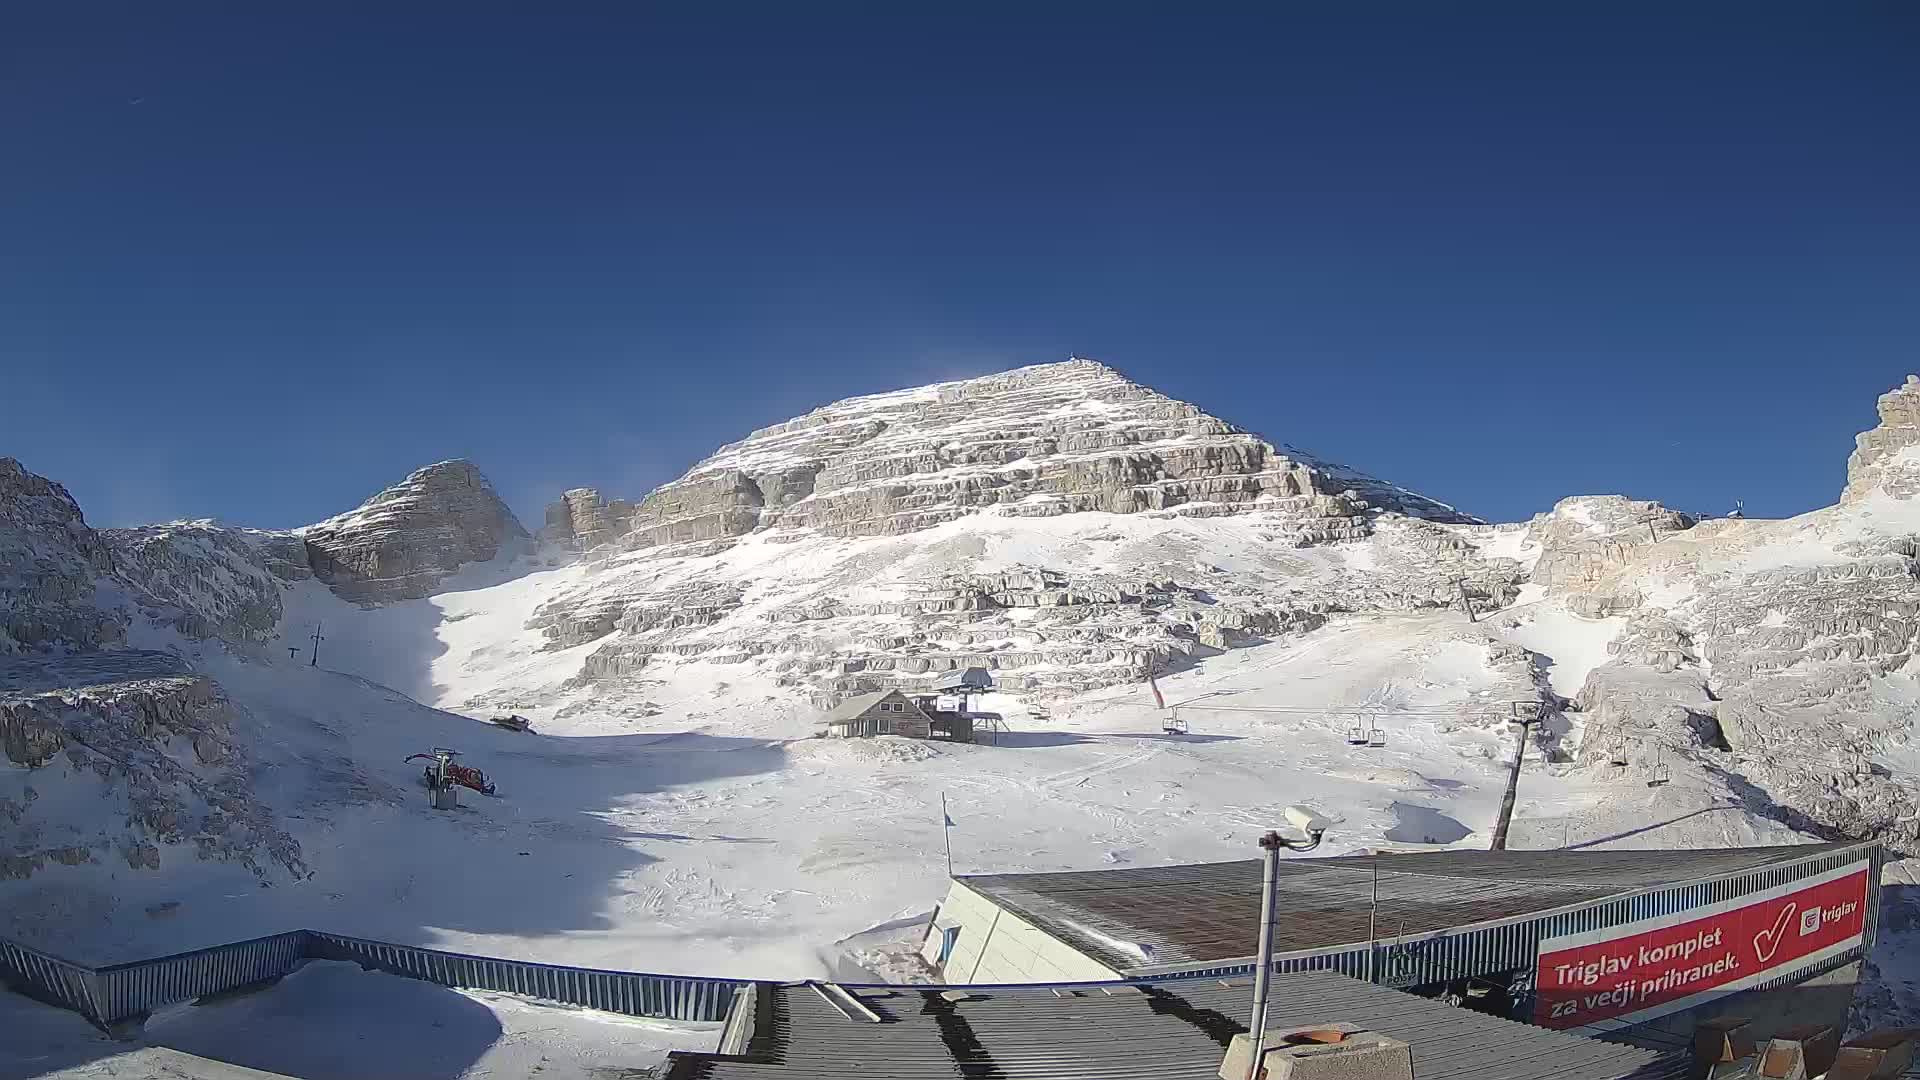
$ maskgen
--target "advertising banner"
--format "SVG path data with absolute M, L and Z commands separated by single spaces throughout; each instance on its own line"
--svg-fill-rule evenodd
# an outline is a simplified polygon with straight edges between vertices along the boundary
M 1697 909 L 1608 928 L 1543 939 L 1539 945 L 1534 1022 L 1546 1027 L 1621 1026 L 1637 1023 L 1771 980 L 1859 946 L 1865 936 L 1870 864 L 1864 861 L 1782 886 Z

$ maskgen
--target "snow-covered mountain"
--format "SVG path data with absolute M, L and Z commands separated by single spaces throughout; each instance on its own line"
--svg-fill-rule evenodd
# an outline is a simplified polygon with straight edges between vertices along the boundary
M 1920 383 L 1881 398 L 1881 424 L 1861 436 L 1840 505 L 1784 521 L 1710 520 L 1617 496 L 1576 496 L 1529 522 L 1491 526 L 1418 494 L 1261 438 L 1084 359 L 836 402 L 728 446 L 637 501 L 567 490 L 529 535 L 469 462 L 429 465 L 356 509 L 291 533 L 191 522 L 95 533 L 60 486 L 0 460 L 0 737 L 13 768 L 0 771 L 0 933 L 90 941 L 99 950 L 193 944 L 300 923 L 611 966 L 808 976 L 833 965 L 831 943 L 931 904 L 941 876 L 933 803 L 951 794 L 966 866 L 1008 870 L 1238 856 L 1284 802 L 1317 799 L 1343 820 L 1329 850 L 1428 840 L 1483 845 L 1498 800 L 1515 704 L 1549 709 L 1523 787 L 1515 845 L 1691 846 L 1871 834 L 1908 853 L 1920 846 L 1911 725 L 1920 621 Z M 975 665 L 992 671 L 1013 734 L 998 747 L 811 740 L 821 708 L 863 689 L 921 686 Z M 501 782 L 503 795 L 452 817 L 425 814 L 403 757 L 436 744 L 457 746 Z M 1144 682 L 1150 671 L 1195 722 L 1194 738 L 1165 741 Z M 534 718 L 537 737 L 508 733 L 472 719 L 508 709 Z M 1345 736 L 1352 726 L 1386 731 L 1387 747 L 1355 750 Z M 968 815 L 991 815 L 995 829 L 969 837 Z

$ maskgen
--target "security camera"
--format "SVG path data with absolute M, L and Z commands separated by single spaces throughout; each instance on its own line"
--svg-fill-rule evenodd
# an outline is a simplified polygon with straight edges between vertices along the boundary
M 1309 807 L 1297 805 L 1289 805 L 1283 813 L 1290 824 L 1311 836 L 1318 836 L 1324 833 L 1331 823 L 1326 817 Z

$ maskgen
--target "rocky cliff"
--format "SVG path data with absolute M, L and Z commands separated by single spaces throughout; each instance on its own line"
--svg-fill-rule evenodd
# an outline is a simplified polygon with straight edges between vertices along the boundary
M 0 879 L 30 877 L 49 866 L 115 861 L 135 870 L 157 870 L 181 848 L 201 859 L 239 863 L 259 875 L 302 872 L 299 845 L 276 825 L 271 812 L 253 796 L 249 747 L 233 736 L 233 706 L 218 687 L 167 653 L 121 651 L 0 665 L 0 751 L 10 765 L 25 767 L 0 780 Z
M 1545 548 L 1533 577 L 1570 608 L 1591 615 L 1622 615 L 1626 622 L 1610 647 L 1615 659 L 1592 672 L 1578 699 L 1590 718 L 1580 757 L 1584 766 L 1629 782 L 1651 779 L 1662 766 L 1724 777 L 1733 792 L 1801 829 L 1837 836 L 1882 836 L 1902 851 L 1920 848 L 1920 795 L 1913 780 L 1914 659 L 1920 648 L 1920 493 L 1906 450 L 1920 441 L 1920 385 L 1910 381 L 1880 399 L 1881 425 L 1859 435 L 1842 504 L 1784 521 L 1722 520 L 1699 523 L 1655 505 L 1612 498 L 1569 500 L 1534 522 L 1533 532 Z
M 102 535 L 115 554 L 117 573 L 147 615 L 170 625 L 189 638 L 259 643 L 274 636 L 283 616 L 282 591 L 284 584 L 311 576 L 304 542 L 294 534 L 231 528 L 203 520 L 107 531 Z
M 632 506 L 577 488 L 548 509 L 544 539 L 587 553 L 588 578 L 555 588 L 530 620 L 555 650 L 595 643 L 571 685 L 604 695 L 688 660 L 747 663 L 820 704 L 866 689 L 928 687 L 949 672 L 986 666 L 1006 687 L 1048 696 L 1144 679 L 1151 670 L 1322 625 L 1332 612 L 1452 606 L 1464 591 L 1495 606 L 1512 598 L 1523 575 L 1515 562 L 1487 559 L 1446 525 L 1472 522 L 1451 507 L 1259 437 L 1130 381 L 1102 363 L 1078 359 L 980 378 L 839 401 L 729 445 Z M 1363 564 L 1314 548 L 1368 542 Z
M 1439 502 L 1259 438 L 1186 403 L 1165 397 L 1092 360 L 1075 359 L 973 379 L 839 401 L 728 445 L 632 507 L 603 504 L 592 490 L 571 491 L 548 511 L 549 528 L 588 547 L 614 543 L 630 549 L 703 542 L 709 547 L 763 528 L 807 529 L 835 536 L 898 535 L 991 509 L 1009 516 L 1040 517 L 1087 511 L 1118 513 L 1165 511 L 1194 516 L 1277 509 L 1291 511 L 1303 536 L 1322 540 L 1365 535 L 1364 511 L 1387 509 L 1449 522 L 1472 520 Z
M 530 536 L 473 463 L 455 459 L 421 468 L 351 511 L 299 530 L 312 573 L 344 598 L 365 604 L 429 596 L 441 580 L 464 564 L 492 560 L 506 547 L 525 543 Z
M 115 564 L 109 547 L 86 523 L 80 508 L 62 486 L 30 472 L 13 458 L 0 458 L 0 654 L 61 648 L 89 649 L 111 644 L 123 638 L 125 619 L 94 606 L 96 578 L 111 573 Z
M 1880 396 L 1876 403 L 1880 424 L 1856 436 L 1856 447 L 1847 461 L 1847 483 L 1842 495 L 1842 504 L 1858 502 L 1877 493 L 1900 499 L 1908 499 L 1920 492 L 1920 457 L 1913 449 L 1920 444 L 1920 376 L 1909 375 L 1902 385 Z

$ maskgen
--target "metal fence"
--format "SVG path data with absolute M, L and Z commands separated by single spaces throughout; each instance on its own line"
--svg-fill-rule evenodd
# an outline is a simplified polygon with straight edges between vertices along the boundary
M 35 999 L 75 1011 L 102 1028 L 141 1018 L 167 1005 L 250 986 L 288 975 L 307 959 L 350 961 L 370 969 L 451 987 L 499 991 L 636 1016 L 695 1021 L 724 1021 L 735 995 L 746 985 L 743 981 L 584 968 L 469 955 L 304 930 L 295 931 L 146 960 L 93 968 L 0 938 L 0 981 Z
M 307 959 L 350 961 L 367 968 L 447 986 L 511 993 L 637 1016 L 697 1021 L 725 1021 L 732 1000 L 750 984 L 744 981 L 584 968 L 471 955 L 303 930 L 146 960 L 94 969 L 0 938 L 0 980 L 31 997 L 78 1012 L 102 1027 L 143 1016 L 163 1006 L 285 976 Z M 1860 949 L 1820 965 L 1821 971 L 1858 958 L 1871 948 L 1877 927 L 1882 851 L 1877 844 L 1862 844 L 1709 881 L 1651 889 L 1629 897 L 1599 901 L 1564 911 L 1365 946 L 1348 946 L 1275 958 L 1275 973 L 1325 969 L 1390 986 L 1407 987 L 1532 966 L 1541 938 L 1681 912 L 1797 880 L 1865 858 L 1871 860 L 1866 936 Z M 1228 963 L 1163 973 L 1155 979 L 1246 975 L 1255 965 Z
M 638 1016 L 707 1021 L 723 1021 L 735 994 L 746 984 L 738 981 L 583 968 L 483 957 L 308 931 L 307 956 L 319 959 L 353 961 L 364 967 L 448 986 L 499 991 L 552 1000 L 600 1010 Z
M 304 958 L 304 931 L 293 931 L 276 935 L 96 969 L 92 974 L 95 983 L 94 1010 L 88 1018 L 103 1024 L 141 1017 L 169 1004 L 258 984 L 290 974 Z

